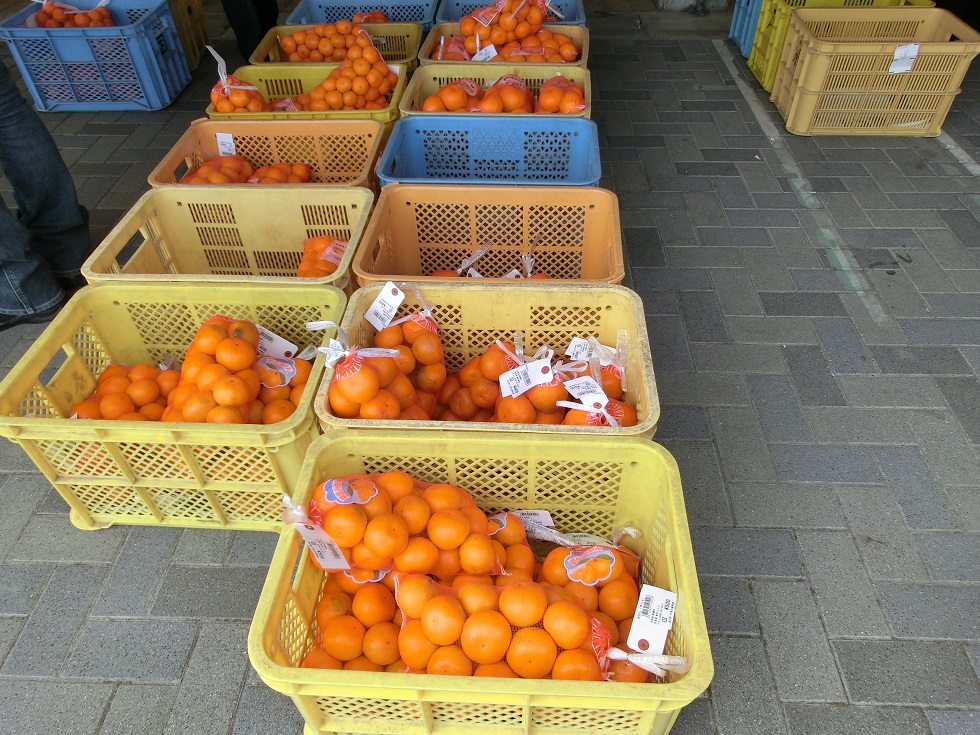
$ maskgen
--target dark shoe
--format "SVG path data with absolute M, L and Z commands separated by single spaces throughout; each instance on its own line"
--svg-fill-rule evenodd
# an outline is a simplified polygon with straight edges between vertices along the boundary
M 67 301 L 67 296 L 53 306 L 40 312 L 36 312 L 32 314 L 6 315 L 0 313 L 0 332 L 22 324 L 36 324 L 49 322 L 57 315 Z
M 57 282 L 66 295 L 66 299 L 68 298 L 81 288 L 87 285 L 87 280 L 80 274 L 72 276 L 56 276 Z

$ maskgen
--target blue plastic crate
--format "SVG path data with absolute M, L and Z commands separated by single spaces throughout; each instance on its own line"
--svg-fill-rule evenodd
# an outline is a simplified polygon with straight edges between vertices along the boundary
M 435 23 L 454 22 L 459 22 L 461 18 L 476 9 L 490 4 L 490 0 L 441 0 L 436 15 Z M 564 17 L 554 21 L 566 25 L 585 25 L 585 13 L 583 0 L 549 0 L 549 4 L 560 12 Z
M 382 10 L 391 22 L 405 22 L 420 23 L 426 31 L 432 28 L 438 0 L 371 0 L 361 3 L 338 0 L 301 0 L 287 18 L 286 25 L 307 25 L 321 23 L 332 23 L 342 19 L 350 20 L 355 13 Z
M 115 27 L 48 28 L 24 27 L 25 22 L 37 11 L 35 4 L 22 10 L 0 23 L 0 37 L 7 43 L 38 109 L 44 111 L 156 110 L 169 106 L 192 79 L 167 0 L 113 0 L 109 7 Z
M 729 36 L 738 46 L 743 57 L 748 58 L 752 50 L 754 38 L 760 15 L 762 0 L 736 0 L 730 29 Z
M 450 115 L 427 115 L 402 118 L 395 122 L 392 132 L 375 170 L 382 186 L 394 182 L 420 184 L 474 184 L 595 186 L 601 177 L 597 125 L 586 118 L 562 118 L 555 116 L 524 117 L 518 121 L 501 116 L 468 116 L 464 119 Z

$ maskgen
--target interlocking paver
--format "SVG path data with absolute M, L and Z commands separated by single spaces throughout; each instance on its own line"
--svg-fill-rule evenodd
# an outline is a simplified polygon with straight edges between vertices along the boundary
M 150 528 L 135 532 L 130 532 L 115 564 L 94 607 L 93 616 L 122 617 L 146 615 L 155 597 L 165 571 L 171 560 L 180 534 L 179 530 L 166 528 Z
M 729 526 L 733 525 L 733 517 L 721 472 L 716 449 L 712 443 L 699 441 L 681 441 L 665 439 L 663 443 L 672 454 L 677 462 L 681 472 L 688 518 L 690 523 L 698 525 L 716 525 Z
M 753 344 L 759 343 L 777 345 L 817 345 L 817 339 L 810 320 L 802 317 L 774 317 L 730 316 L 725 320 L 728 332 L 732 339 L 738 342 Z
M 790 735 L 822 735 L 826 733 L 847 733 L 851 735 L 882 735 L 886 733 L 902 733 L 908 735 L 933 735 L 922 711 L 911 707 L 843 706 L 828 704 L 789 703 L 784 707 Z
M 772 673 L 769 667 L 762 642 L 755 639 L 714 637 L 712 641 L 712 649 L 715 662 L 715 676 L 710 690 L 716 722 L 721 733 L 755 733 L 759 735 L 786 735 L 787 731 L 780 712 L 780 708 Z
M 266 735 L 271 732 L 297 733 L 302 731 L 304 724 L 302 717 L 292 701 L 282 694 L 263 685 L 247 686 L 243 689 L 233 729 L 231 735 Z
M 974 616 L 961 614 L 966 610 L 977 609 L 980 604 L 980 586 L 972 585 L 876 583 L 875 589 L 887 617 L 896 635 L 902 638 L 970 640 L 980 638 L 980 621 Z
M 806 408 L 805 412 L 807 420 L 812 429 L 813 438 L 817 443 L 878 444 L 895 444 L 914 442 L 913 434 L 905 419 L 906 411 L 899 409 L 877 408 L 830 407 L 811 406 Z
M 713 430 L 725 478 L 732 481 L 763 482 L 776 479 L 765 436 L 758 418 L 754 411 L 749 408 L 724 406 L 709 407 L 708 414 Z
M 717 731 L 713 721 L 710 703 L 707 699 L 698 699 L 683 708 L 670 732 L 674 735 L 714 735 Z
M 973 533 L 916 533 L 915 538 L 923 559 L 933 579 L 938 580 L 980 582 L 980 569 L 976 563 L 980 556 L 980 535 Z
M 711 441 L 711 433 L 706 410 L 701 407 L 679 406 L 662 406 L 659 420 L 657 426 L 657 439 L 661 442 L 668 440 L 682 440 Z
M 973 375 L 973 370 L 958 349 L 947 347 L 893 346 L 870 346 L 870 351 L 883 373 L 890 373 L 916 375 Z
M 227 564 L 235 566 L 268 567 L 271 561 L 278 539 L 278 534 L 263 532 L 235 532 L 233 542 L 227 558 Z
M 973 444 L 955 416 L 951 411 L 932 411 L 930 412 L 910 412 L 908 418 L 919 444 L 922 454 L 940 485 L 976 485 L 977 470 L 980 465 L 977 446 Z
M 837 491 L 841 506 L 872 579 L 927 579 L 928 573 L 899 507 L 890 489 L 883 486 L 839 486 Z
M 713 634 L 718 633 L 759 636 L 760 632 L 754 603 L 748 580 L 736 578 L 701 575 L 699 583 L 709 633 Z
M 1 564 L 0 569 L 0 615 L 26 615 L 30 613 L 41 594 L 53 571 L 51 566 L 34 564 Z
M 170 566 L 163 580 L 158 597 L 151 611 L 152 616 L 199 618 L 203 617 L 240 620 L 248 620 L 252 618 L 264 578 L 263 574 L 256 574 L 255 568 L 243 567 L 202 567 Z M 207 590 L 207 596 L 202 599 L 196 591 Z
M 892 490 L 906 521 L 911 528 L 947 529 L 955 526 L 955 519 L 945 496 L 939 488 L 920 451 L 914 446 L 898 446 L 894 447 L 876 447 L 875 451 L 879 468 Z
M 832 371 L 837 374 L 851 374 L 876 373 L 879 369 L 850 319 L 823 316 L 811 318 L 811 323 Z
M 838 385 L 846 397 L 848 406 L 910 408 L 939 408 L 946 405 L 944 398 L 934 379 L 925 376 L 883 375 L 858 375 L 840 375 L 836 377 Z
M 801 407 L 791 380 L 788 375 L 746 375 L 746 381 L 764 433 L 769 441 L 808 441 L 812 439 L 811 431 Z
M 655 371 L 693 371 L 693 363 L 682 321 L 680 317 L 655 315 L 647 315 L 647 325 Z
M 726 315 L 761 315 L 763 311 L 759 298 L 748 271 L 743 268 L 716 268 L 711 270 L 711 277 L 715 293 L 722 311 Z
M 980 687 L 962 647 L 954 643 L 918 641 L 832 641 L 851 700 L 858 703 L 909 705 L 931 705 L 976 707 L 980 702 Z M 901 664 L 912 659 L 918 664 L 913 670 Z M 930 671 L 930 676 L 922 676 L 920 671 Z
M 755 373 L 785 373 L 786 368 L 781 351 L 774 345 L 752 344 L 692 344 L 690 348 L 696 370 L 704 372 L 728 372 L 743 373 L 748 376 Z
M 24 617 L 0 617 L 0 661 L 1 663 L 19 635 L 23 626 L 25 619 Z
M 694 527 L 690 531 L 700 573 L 746 577 L 803 577 L 803 571 L 794 537 L 791 532 L 782 530 Z
M 176 685 L 148 684 L 132 684 L 124 683 L 118 685 L 113 695 L 111 704 L 103 722 L 98 731 L 98 735 L 157 735 L 162 732 L 174 703 Z
M 773 443 L 769 447 L 777 477 L 781 480 L 790 482 L 837 483 L 872 483 L 880 481 L 880 476 L 873 462 L 873 456 L 867 447 L 852 445 L 814 445 L 780 444 Z
M 832 488 L 802 484 L 766 483 L 729 483 L 728 489 L 737 526 L 745 527 L 794 528 L 798 529 L 813 528 L 845 528 L 846 524 Z
M 87 683 L 63 681 L 37 681 L 0 678 L 0 712 L 5 713 L 3 726 L 10 734 L 56 733 L 60 735 L 91 735 L 96 732 L 113 692 L 113 686 L 105 683 Z
M 69 522 L 67 514 L 61 515 L 37 515 L 26 524 L 20 537 L 9 551 L 9 558 L 13 561 L 43 561 L 55 563 L 82 563 L 105 564 L 113 561 L 127 534 L 127 528 L 115 527 L 101 530 L 97 533 L 75 529 Z
M 933 735 L 970 735 L 980 729 L 980 713 L 973 711 L 955 711 L 929 710 L 926 712 Z

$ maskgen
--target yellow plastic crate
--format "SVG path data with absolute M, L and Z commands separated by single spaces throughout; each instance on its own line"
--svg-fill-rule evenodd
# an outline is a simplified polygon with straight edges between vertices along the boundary
M 279 65 L 257 65 L 241 67 L 232 74 L 242 81 L 255 86 L 266 101 L 270 101 L 309 92 L 321 83 L 338 64 L 283 64 Z M 363 119 L 377 120 L 384 123 L 391 122 L 398 117 L 398 105 L 406 87 L 406 73 L 404 68 L 389 64 L 390 68 L 398 73 L 399 80 L 394 89 L 388 107 L 381 110 L 319 111 L 279 111 L 255 113 L 220 113 L 215 110 L 213 104 L 209 103 L 206 112 L 209 118 L 223 120 L 280 120 Z
M 149 184 L 154 187 L 177 183 L 184 174 L 221 153 L 218 136 L 230 136 L 235 152 L 256 168 L 282 162 L 310 164 L 311 170 L 311 183 L 374 188 L 373 168 L 381 147 L 384 125 L 374 120 L 272 121 L 250 120 L 218 120 L 198 119 L 193 122 L 148 177 Z
M 690 658 L 691 668 L 685 675 L 671 673 L 655 683 L 580 682 L 322 670 L 297 667 L 313 641 L 312 618 L 325 574 L 310 558 L 297 531 L 287 528 L 279 539 L 249 633 L 249 659 L 262 681 L 291 698 L 304 719 L 308 735 L 361 731 L 413 734 L 478 732 L 494 735 L 569 733 L 663 735 L 670 730 L 680 711 L 706 689 L 713 677 L 713 665 L 677 464 L 667 451 L 655 443 L 634 438 L 523 436 L 484 433 L 378 432 L 337 431 L 318 438 L 310 447 L 296 492 L 303 501 L 322 480 L 352 472 L 376 473 L 399 468 L 427 482 L 447 482 L 466 488 L 485 512 L 507 509 L 548 509 L 560 530 L 590 532 L 608 537 L 614 528 L 628 524 L 643 532 L 634 545 L 642 560 L 641 581 L 677 592 L 677 609 L 664 652 Z
M 453 282 L 449 279 L 426 275 L 438 269 L 457 270 L 461 261 L 489 239 L 495 244 L 476 264 L 485 285 L 514 282 L 502 276 L 520 266 L 523 247 L 540 236 L 540 244 L 534 249 L 535 269 L 550 275 L 555 283 L 620 283 L 625 275 L 618 199 L 613 192 L 595 187 L 517 186 L 462 186 L 391 184 L 383 188 L 350 266 L 360 286 L 388 281 Z
M 462 78 L 471 78 L 482 85 L 494 82 L 502 75 L 514 74 L 524 80 L 536 96 L 544 81 L 558 74 L 582 86 L 585 93 L 586 107 L 582 112 L 563 116 L 591 118 L 591 77 L 587 68 L 562 64 L 488 64 L 484 62 L 442 62 L 418 67 L 412 76 L 398 106 L 401 115 L 477 115 L 487 117 L 487 113 L 442 112 L 438 113 L 424 112 L 419 109 L 425 98 L 433 94 L 442 86 Z M 505 114 L 509 118 L 519 118 L 522 114 Z
M 191 72 L 198 67 L 206 51 L 206 46 L 211 44 L 201 0 L 169 0 L 169 4 L 179 38 Z
M 934 0 L 763 0 L 750 54 L 746 64 L 764 89 L 771 92 L 779 66 L 780 59 L 783 52 L 789 21 L 794 10 L 798 8 L 863 8 L 874 7 L 882 10 L 913 7 L 922 8 L 935 6 Z M 844 17 L 839 12 L 836 17 Z
M 89 282 L 219 283 L 262 284 L 281 288 L 307 284 L 333 285 L 345 289 L 349 280 L 349 264 L 369 216 L 374 194 L 362 187 L 316 187 L 302 184 L 277 186 L 260 185 L 164 186 L 146 191 L 83 264 L 82 273 Z M 295 276 L 302 255 L 304 239 L 326 234 L 350 242 L 335 274 L 314 280 Z
M 317 356 L 307 388 L 293 416 L 274 425 L 230 425 L 70 419 L 72 407 L 95 391 L 97 378 L 110 363 L 158 362 L 170 355 L 183 356 L 201 322 L 215 314 L 253 320 L 298 345 L 323 344 L 328 332 L 312 334 L 305 327 L 307 321 L 339 318 L 347 302 L 342 291 L 322 284 L 284 288 L 262 284 L 174 284 L 141 283 L 86 286 L 77 293 L 0 383 L 0 435 L 18 443 L 70 506 L 72 523 L 87 531 L 118 524 L 280 531 L 282 494 L 293 492 L 307 447 L 319 432 L 311 406 L 323 365 L 323 355 Z
M 449 374 L 456 372 L 471 358 L 480 354 L 498 339 L 510 340 L 516 330 L 524 333 L 525 354 L 533 354 L 540 346 L 549 345 L 561 356 L 573 336 L 594 336 L 603 344 L 615 346 L 619 329 L 626 331 L 628 354 L 625 376 L 628 388 L 624 400 L 637 409 L 637 425 L 629 427 L 545 425 L 456 421 L 426 421 L 347 419 L 335 416 L 330 408 L 327 394 L 334 370 L 327 368 L 313 405 L 324 431 L 337 427 L 391 431 L 423 428 L 455 433 L 479 431 L 532 433 L 585 434 L 604 436 L 653 436 L 659 419 L 660 407 L 642 301 L 632 290 L 616 285 L 550 284 L 546 281 L 496 283 L 488 288 L 476 279 L 467 279 L 471 282 L 418 284 L 422 296 L 429 305 L 438 324 Z M 373 284 L 354 291 L 341 324 L 353 345 L 372 346 L 375 330 L 363 317 L 384 284 Z M 418 312 L 418 300 L 409 289 L 397 317 Z
M 360 24 L 369 34 L 386 63 L 401 66 L 405 72 L 410 72 L 418 66 L 418 53 L 422 38 L 422 25 L 417 23 L 383 23 L 371 24 Z M 293 65 L 279 46 L 278 39 L 299 30 L 308 30 L 316 25 L 290 25 L 275 27 L 269 31 L 249 58 L 249 64 L 267 66 L 273 64 L 281 64 L 288 67 Z M 298 62 L 307 65 L 322 65 L 326 62 Z
M 937 136 L 973 58 L 980 52 L 980 35 L 950 12 L 936 8 L 910 9 L 890 12 L 879 10 L 852 10 L 844 14 L 830 10 L 801 9 L 794 13 L 787 36 L 786 48 L 771 98 L 786 122 L 787 131 L 799 135 L 864 135 Z M 898 47 L 913 43 L 919 44 L 910 72 L 888 73 Z
M 452 37 L 460 34 L 458 22 L 437 23 L 429 32 L 418 51 L 418 62 L 420 66 L 451 63 L 460 63 L 429 58 L 438 48 L 440 38 L 446 37 L 447 41 Z M 565 66 L 572 66 L 587 67 L 587 62 L 589 51 L 589 30 L 584 26 L 578 26 L 555 24 L 543 24 L 542 28 L 569 36 L 573 42 L 580 50 L 580 57 L 576 62 L 566 63 Z M 491 68 L 510 63 L 508 62 L 473 62 L 487 64 Z M 533 64 L 537 64 L 542 62 L 528 62 Z

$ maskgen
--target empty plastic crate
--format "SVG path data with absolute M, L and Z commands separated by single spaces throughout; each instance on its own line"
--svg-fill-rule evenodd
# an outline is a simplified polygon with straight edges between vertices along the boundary
M 541 120 L 525 117 L 519 123 L 503 118 L 484 119 L 474 116 L 464 119 L 445 114 L 432 116 L 414 115 L 396 121 L 389 139 L 377 165 L 377 176 L 382 186 L 395 182 L 425 184 L 487 184 L 596 186 L 601 176 L 597 125 L 590 120 L 560 116 L 536 116 Z
M 771 97 L 791 133 L 802 135 L 862 135 L 937 136 L 973 58 L 980 52 L 980 35 L 948 11 L 932 8 L 850 10 L 845 13 L 833 10 L 799 9 L 791 17 L 785 50 Z M 918 44 L 909 71 L 895 71 L 896 57 L 911 44 Z
M 456 270 L 464 258 L 489 240 L 493 245 L 474 267 L 485 277 L 480 281 L 491 288 L 514 281 L 502 276 L 521 267 L 521 256 L 534 241 L 535 271 L 550 275 L 555 286 L 567 282 L 601 284 L 620 283 L 625 275 L 618 200 L 613 192 L 596 187 L 452 186 L 394 184 L 383 188 L 350 266 L 360 286 L 389 281 L 447 282 L 445 277 L 429 277 L 434 270 Z
M 748 58 L 751 52 L 754 38 L 760 15 L 762 0 L 736 0 L 728 37 L 736 43 L 743 57 Z
M 234 76 L 247 84 L 255 86 L 267 102 L 308 92 L 321 83 L 338 64 L 298 64 L 254 65 L 241 67 L 233 72 Z M 244 120 L 248 119 L 265 120 L 369 119 L 387 123 L 398 117 L 398 106 L 405 89 L 407 73 L 404 68 L 388 64 L 390 68 L 398 73 L 399 79 L 392 93 L 388 106 L 382 110 L 274 111 L 270 112 L 222 113 L 216 111 L 210 102 L 206 110 L 208 118 L 222 120 Z
M 764 89 L 771 92 L 784 47 L 788 25 L 793 11 L 799 8 L 821 8 L 854 9 L 874 7 L 884 9 L 933 7 L 935 3 L 931 0 L 763 0 L 750 54 L 747 63 L 749 68 Z M 838 12 L 838 17 L 845 18 Z
M 441 38 L 450 38 L 460 34 L 458 22 L 437 23 L 431 30 L 422 43 L 418 53 L 418 59 L 419 65 L 452 63 L 454 62 L 430 58 L 438 49 Z M 580 50 L 580 58 L 574 62 L 566 62 L 567 65 L 586 67 L 589 53 L 589 30 L 583 26 L 558 24 L 548 24 L 542 26 L 554 33 L 561 33 L 568 36 Z M 502 64 L 508 64 L 513 62 L 488 62 L 480 62 L 493 65 Z M 545 63 L 543 62 L 526 62 L 530 63 Z
M 335 416 L 330 408 L 327 394 L 334 370 L 326 370 L 313 407 L 325 431 L 335 428 L 371 429 L 391 434 L 395 430 L 424 429 L 451 436 L 474 431 L 521 433 L 527 435 L 545 433 L 651 437 L 655 433 L 660 407 L 642 302 L 637 294 L 621 285 L 588 285 L 532 280 L 523 280 L 483 285 L 478 278 L 417 284 L 439 327 L 449 374 L 457 372 L 468 360 L 483 353 L 496 339 L 510 340 L 516 330 L 524 333 L 525 354 L 532 354 L 540 347 L 549 345 L 561 356 L 574 335 L 583 338 L 594 336 L 603 344 L 615 346 L 619 331 L 624 329 L 627 347 L 626 382 L 628 389 L 623 400 L 637 409 L 637 425 L 630 427 L 559 425 L 454 421 L 347 419 Z M 355 346 L 372 346 L 376 331 L 363 317 L 385 284 L 376 283 L 356 290 L 351 297 L 341 325 Z M 418 299 L 409 289 L 397 317 L 418 312 Z
M 417 23 L 381 23 L 379 24 L 361 24 L 386 62 L 404 67 L 406 71 L 412 71 L 418 64 L 418 53 L 422 38 L 422 26 Z M 249 58 L 249 64 L 268 66 L 274 64 L 290 65 L 300 63 L 309 65 L 330 64 L 331 68 L 337 62 L 290 62 L 278 43 L 279 38 L 300 30 L 307 30 L 314 25 L 298 25 L 296 26 L 277 26 L 269 31 Z
M 196 69 L 206 52 L 206 46 L 210 44 L 210 40 L 201 0 L 169 0 L 171 10 L 189 67 L 192 71 Z
M 310 447 L 295 494 L 304 502 L 319 482 L 348 473 L 377 473 L 398 469 L 424 481 L 450 483 L 467 489 L 482 510 L 546 509 L 562 532 L 589 532 L 609 538 L 615 528 L 628 525 L 639 530 L 638 538 L 624 538 L 642 560 L 641 581 L 678 593 L 674 623 L 665 643 L 666 654 L 687 657 L 692 668 L 684 674 L 671 673 L 652 683 L 535 680 L 327 670 L 299 667 L 317 637 L 314 609 L 321 595 L 326 574 L 311 558 L 300 535 L 290 527 L 281 533 L 249 630 L 249 660 L 264 683 L 291 698 L 306 723 L 306 735 L 352 732 L 368 724 L 374 732 L 410 734 L 479 732 L 488 735 L 575 733 L 594 735 L 666 735 L 684 707 L 705 691 L 713 676 L 713 664 L 678 468 L 671 454 L 654 442 L 618 437 L 513 436 L 485 433 L 379 432 L 338 431 L 319 437 Z
M 286 289 L 267 284 L 175 284 L 130 283 L 89 286 L 79 290 L 0 383 L 0 435 L 18 443 L 71 508 L 71 520 L 77 527 L 89 530 L 119 524 L 280 531 L 283 494 L 293 492 L 307 447 L 319 433 L 311 404 L 323 366 L 323 355 L 317 356 L 307 387 L 293 415 L 280 423 L 267 425 L 232 425 L 71 419 L 71 408 L 94 392 L 97 379 L 109 364 L 157 363 L 169 356 L 183 356 L 201 322 L 215 314 L 257 322 L 297 345 L 322 344 L 330 331 L 310 333 L 305 324 L 311 320 L 338 320 L 347 300 L 339 289 L 313 284 Z
M 417 115 L 450 115 L 468 120 L 483 117 L 499 120 L 506 119 L 526 121 L 529 115 L 546 118 L 571 117 L 589 118 L 591 114 L 591 74 L 586 68 L 561 64 L 487 64 L 483 62 L 445 62 L 421 66 L 414 72 L 397 107 L 402 116 Z M 482 85 L 493 83 L 504 74 L 513 74 L 523 79 L 536 97 L 544 81 L 558 75 L 566 78 L 582 87 L 585 94 L 586 107 L 582 112 L 567 114 L 511 113 L 498 114 L 459 112 L 424 112 L 419 109 L 426 97 L 434 94 L 442 85 L 464 78 L 470 78 Z
M 256 168 L 281 162 L 310 164 L 311 170 L 311 183 L 372 187 L 372 169 L 376 161 L 384 127 L 380 122 L 365 119 L 309 121 L 215 120 L 200 119 L 194 121 L 147 178 L 152 187 L 177 183 L 185 173 L 225 151 L 229 141 L 235 152 Z
M 0 36 L 8 45 L 37 108 L 43 111 L 99 111 L 156 110 L 169 106 L 190 81 L 191 75 L 169 4 L 164 0 L 113 0 L 109 8 L 116 27 L 47 28 L 25 27 L 25 23 L 36 11 L 35 4 L 0 22 Z
M 441 0 L 437 9 L 435 19 L 435 23 L 457 22 L 464 16 L 479 8 L 492 3 L 486 0 Z M 586 20 L 583 0 L 549 0 L 549 6 L 558 11 L 555 15 L 555 22 L 570 25 L 585 25 Z
M 352 20 L 354 13 L 365 13 L 375 10 L 382 10 L 390 22 L 403 22 L 420 23 L 426 31 L 433 25 L 438 0 L 379 0 L 363 3 L 328 0 L 301 0 L 286 19 L 287 25 L 304 25 L 322 23 L 331 23 L 341 19 Z
M 164 186 L 145 192 L 82 265 L 82 273 L 89 282 L 195 282 L 264 284 L 281 288 L 312 283 L 346 287 L 348 280 L 348 267 L 368 218 L 374 194 L 362 187 L 318 187 L 301 184 L 277 186 L 262 185 Z M 296 277 L 305 239 L 326 234 L 350 242 L 336 272 L 318 280 Z

